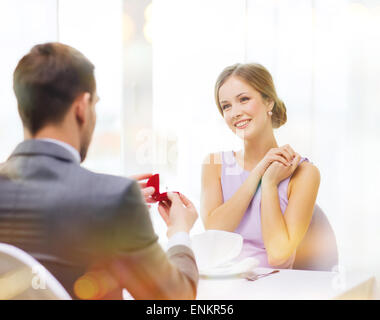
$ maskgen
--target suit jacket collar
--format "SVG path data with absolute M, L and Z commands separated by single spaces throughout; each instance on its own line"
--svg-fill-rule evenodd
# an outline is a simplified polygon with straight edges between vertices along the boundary
M 51 142 L 38 140 L 34 139 L 28 139 L 20 143 L 13 152 L 10 157 L 34 155 L 44 155 L 56 158 L 65 161 L 77 163 L 77 161 L 72 153 L 71 153 L 63 147 L 57 144 Z

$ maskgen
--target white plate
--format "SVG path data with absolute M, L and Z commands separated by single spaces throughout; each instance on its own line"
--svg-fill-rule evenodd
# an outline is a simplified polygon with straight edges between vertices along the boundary
M 220 266 L 236 258 L 240 254 L 243 244 L 243 239 L 240 234 L 217 230 L 208 230 L 200 234 L 194 235 L 191 239 L 191 244 L 197 263 L 199 270 L 208 269 Z
M 202 269 L 199 270 L 199 274 L 204 277 L 211 278 L 229 277 L 236 276 L 243 274 L 247 272 L 251 271 L 259 265 L 259 261 L 256 258 L 250 257 L 236 262 L 231 262 L 221 266 L 212 268 Z

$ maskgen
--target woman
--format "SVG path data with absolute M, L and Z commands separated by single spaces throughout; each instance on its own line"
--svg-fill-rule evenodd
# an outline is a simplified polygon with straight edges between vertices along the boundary
M 243 238 L 243 248 L 240 258 L 255 256 L 263 267 L 292 268 L 297 247 L 306 234 L 312 217 L 320 181 L 319 170 L 305 158 L 296 153 L 289 145 L 279 147 L 274 136 L 273 129 L 278 128 L 287 121 L 285 104 L 278 98 L 270 73 L 260 64 L 236 64 L 224 69 L 218 78 L 215 87 L 215 97 L 217 106 L 227 125 L 233 132 L 243 139 L 244 148 L 236 153 L 232 151 L 209 155 L 204 162 L 202 172 L 202 187 L 201 214 L 206 229 L 216 229 L 240 233 Z

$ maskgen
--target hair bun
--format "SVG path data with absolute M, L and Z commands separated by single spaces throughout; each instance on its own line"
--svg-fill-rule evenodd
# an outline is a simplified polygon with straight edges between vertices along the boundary
M 272 118 L 272 122 L 273 128 L 278 128 L 284 124 L 286 123 L 287 119 L 286 107 L 283 101 L 279 99 L 275 102 L 272 112 L 273 113 Z

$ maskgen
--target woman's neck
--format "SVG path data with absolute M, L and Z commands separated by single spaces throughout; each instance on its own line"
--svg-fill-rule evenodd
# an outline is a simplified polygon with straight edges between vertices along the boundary
M 271 134 L 263 135 L 262 137 L 251 140 L 248 139 L 244 140 L 244 153 L 240 155 L 241 159 L 249 166 L 254 165 L 261 161 L 268 151 L 272 148 L 277 148 L 278 146 L 272 130 Z

